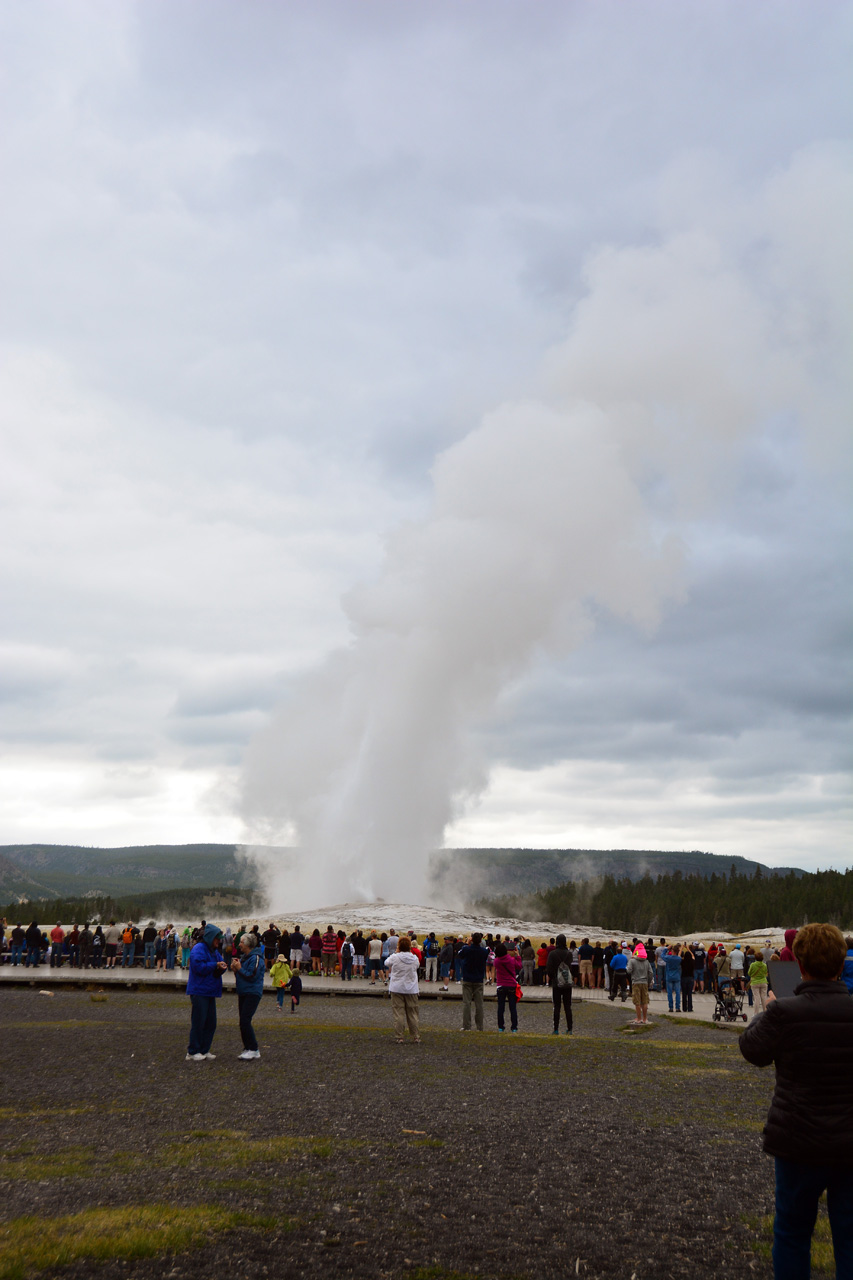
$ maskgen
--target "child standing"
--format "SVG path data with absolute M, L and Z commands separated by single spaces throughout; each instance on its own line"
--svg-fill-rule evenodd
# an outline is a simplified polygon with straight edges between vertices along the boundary
M 302 980 L 299 974 L 294 973 L 291 978 L 289 984 L 289 989 L 291 993 L 291 1013 L 295 1012 L 296 1008 L 299 1004 L 303 985 Z
M 282 1013 L 285 990 L 292 979 L 293 975 L 290 965 L 284 955 L 278 955 L 275 963 L 271 966 L 270 973 L 273 988 L 276 992 L 277 1004 L 278 1011 Z

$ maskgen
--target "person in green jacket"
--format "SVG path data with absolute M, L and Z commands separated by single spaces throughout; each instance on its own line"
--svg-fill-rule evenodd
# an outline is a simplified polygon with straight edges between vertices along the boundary
M 283 1004 L 285 991 L 292 978 L 292 970 L 288 961 L 285 956 L 280 954 L 270 969 L 270 976 L 273 988 L 277 994 L 277 1001 L 278 1011 L 283 1011 Z
M 766 962 L 762 958 L 757 958 L 749 965 L 748 976 L 751 989 L 755 996 L 757 1005 L 757 1013 L 763 1012 L 766 1006 L 766 1000 L 768 985 L 768 971 Z

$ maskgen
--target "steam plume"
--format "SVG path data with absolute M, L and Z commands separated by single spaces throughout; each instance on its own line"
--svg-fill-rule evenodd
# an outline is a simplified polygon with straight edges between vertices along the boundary
M 526 400 L 499 406 L 434 463 L 432 514 L 391 534 L 379 580 L 354 589 L 344 601 L 353 639 L 306 678 L 252 745 L 246 765 L 243 811 L 253 841 L 300 844 L 301 853 L 271 867 L 273 901 L 326 902 L 356 896 L 415 902 L 421 892 L 428 852 L 441 844 L 444 828 L 487 782 L 488 766 L 474 751 L 472 731 L 504 688 L 544 652 L 568 653 L 591 634 L 599 610 L 652 630 L 666 601 L 680 593 L 680 522 L 712 498 L 734 464 L 738 442 L 782 413 L 795 416 L 814 441 L 843 432 L 847 289 L 839 267 L 846 255 L 849 168 L 835 148 L 817 148 L 804 153 L 760 191 L 728 200 L 719 215 L 684 212 L 683 224 L 653 246 L 605 247 L 585 264 L 586 292 L 565 342 L 546 357 L 536 392 Z

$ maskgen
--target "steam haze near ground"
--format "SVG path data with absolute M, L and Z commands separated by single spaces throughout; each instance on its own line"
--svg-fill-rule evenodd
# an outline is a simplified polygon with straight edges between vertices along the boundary
M 269 841 L 286 833 L 302 847 L 296 866 L 271 867 L 273 899 L 295 882 L 308 898 L 335 883 L 345 894 L 416 901 L 423 892 L 426 853 L 442 843 L 446 828 L 487 785 L 489 762 L 476 749 L 473 732 L 494 709 L 500 694 L 542 654 L 562 655 L 593 639 L 596 615 L 604 613 L 651 633 L 664 607 L 682 594 L 683 533 L 732 486 L 749 438 L 783 427 L 805 434 L 820 464 L 837 454 L 850 401 L 846 339 L 849 333 L 848 282 L 838 266 L 849 258 L 845 211 L 851 207 L 850 169 L 840 148 L 807 150 L 760 188 L 728 191 L 711 210 L 699 206 L 655 245 L 607 246 L 585 262 L 585 288 L 564 343 L 550 353 L 529 396 L 497 406 L 466 437 L 437 456 L 430 515 L 391 532 L 379 578 L 351 591 L 344 602 L 353 638 L 304 679 L 249 750 L 243 814 Z

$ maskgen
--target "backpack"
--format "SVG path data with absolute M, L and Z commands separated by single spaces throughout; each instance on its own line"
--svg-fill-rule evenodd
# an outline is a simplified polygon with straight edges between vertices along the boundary
M 556 976 L 557 980 L 556 984 L 558 988 L 571 988 L 573 984 L 570 966 L 568 961 L 562 959 L 557 968 L 557 972 Z

